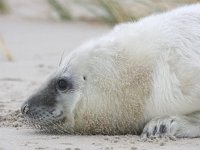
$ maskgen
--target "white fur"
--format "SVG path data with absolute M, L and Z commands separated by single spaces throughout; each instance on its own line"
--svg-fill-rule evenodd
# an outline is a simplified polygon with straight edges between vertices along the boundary
M 187 6 L 165 13 L 147 17 L 135 23 L 131 22 L 116 26 L 111 32 L 101 38 L 90 41 L 77 49 L 70 54 L 61 65 L 59 71 L 63 73 L 70 74 L 76 82 L 78 99 L 72 100 L 74 108 L 73 112 L 75 116 L 75 129 L 79 132 L 84 132 L 105 133 L 128 133 L 137 132 L 145 123 L 153 118 L 165 115 L 186 114 L 200 110 L 200 4 Z M 81 78 L 86 75 L 86 82 Z

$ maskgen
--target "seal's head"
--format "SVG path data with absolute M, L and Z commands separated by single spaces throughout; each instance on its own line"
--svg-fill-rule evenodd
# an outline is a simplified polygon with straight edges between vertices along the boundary
M 31 96 L 28 99 L 21 107 L 21 111 L 28 121 L 36 127 L 47 131 L 66 132 L 73 132 L 74 128 L 75 122 L 77 123 L 76 117 L 81 123 L 85 121 L 80 121 L 86 117 L 86 112 L 92 112 L 90 104 L 92 99 L 96 99 L 100 94 L 102 87 L 97 88 L 100 81 L 105 84 L 102 79 L 107 76 L 108 78 L 110 74 L 104 75 L 102 68 L 106 67 L 107 71 L 113 71 L 108 68 L 110 66 L 101 66 L 103 61 L 108 61 L 110 56 L 106 54 L 110 53 L 106 49 L 101 47 L 95 46 L 96 50 L 94 48 L 94 44 L 92 47 L 91 42 L 76 50 L 69 54 L 59 67 L 39 89 Z M 97 105 L 92 108 L 93 109 L 102 103 L 97 101 Z
M 128 52 L 119 46 L 119 43 L 113 42 L 110 37 L 96 40 L 83 45 L 83 46 L 69 54 L 56 71 L 39 90 L 28 99 L 23 105 L 21 109 L 23 114 L 34 126 L 48 131 L 67 132 L 72 132 L 88 134 L 94 134 L 98 133 L 103 134 L 117 134 L 134 133 L 138 127 L 138 122 L 141 118 L 141 112 L 143 108 L 142 103 L 148 92 L 147 83 L 149 72 L 145 70 L 146 66 L 140 63 L 135 63 L 129 56 Z

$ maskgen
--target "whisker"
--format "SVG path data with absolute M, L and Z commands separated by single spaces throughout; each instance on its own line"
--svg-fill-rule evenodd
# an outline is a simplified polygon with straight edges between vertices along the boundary
M 62 53 L 59 63 L 59 68 L 61 64 L 62 63 L 64 54 L 65 54 L 65 49 Z

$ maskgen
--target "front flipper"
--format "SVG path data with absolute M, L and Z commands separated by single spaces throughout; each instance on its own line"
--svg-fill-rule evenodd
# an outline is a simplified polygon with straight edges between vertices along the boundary
M 191 138 L 196 137 L 200 137 L 200 112 L 198 111 L 185 116 L 178 115 L 174 116 L 166 116 L 154 119 L 147 123 L 143 130 L 142 134 L 141 135 L 142 138 L 159 137 L 173 137 L 171 136 L 180 137 L 186 137 Z

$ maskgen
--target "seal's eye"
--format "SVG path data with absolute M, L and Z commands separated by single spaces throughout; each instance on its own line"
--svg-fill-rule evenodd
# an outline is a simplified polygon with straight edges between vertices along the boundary
M 69 85 L 67 80 L 63 79 L 59 79 L 57 82 L 57 87 L 60 91 L 64 91 L 68 89 Z

